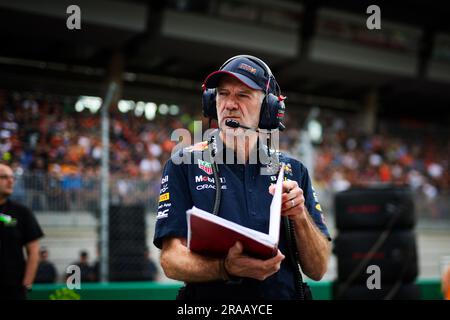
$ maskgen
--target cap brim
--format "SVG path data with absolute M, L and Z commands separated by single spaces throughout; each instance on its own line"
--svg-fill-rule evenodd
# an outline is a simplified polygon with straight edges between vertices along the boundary
M 265 90 L 262 88 L 255 82 L 249 78 L 241 74 L 227 71 L 223 70 L 219 70 L 212 73 L 207 76 L 204 82 L 206 88 L 216 88 L 218 85 L 220 80 L 224 75 L 228 75 L 233 77 L 240 81 L 245 85 L 251 89 L 258 90 Z

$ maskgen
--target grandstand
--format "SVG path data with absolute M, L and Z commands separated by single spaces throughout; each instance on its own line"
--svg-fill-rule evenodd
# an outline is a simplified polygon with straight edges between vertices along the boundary
M 106 97 L 108 84 L 114 80 L 120 87 L 109 108 L 110 129 L 109 204 L 122 206 L 141 205 L 145 210 L 146 243 L 151 249 L 152 258 L 159 263 L 159 253 L 152 243 L 162 169 L 177 142 L 170 138 L 176 128 L 194 129 L 194 121 L 201 121 L 204 129 L 209 125 L 201 113 L 201 80 L 229 57 L 241 53 L 259 56 L 269 63 L 287 98 L 286 129 L 280 136 L 280 148 L 302 160 L 310 169 L 332 236 L 336 236 L 334 204 L 334 195 L 353 186 L 367 187 L 383 185 L 406 186 L 412 188 L 418 222 L 416 231 L 419 257 L 419 279 L 439 279 L 444 258 L 450 255 L 450 177 L 449 172 L 450 124 L 450 23 L 437 15 L 444 9 L 423 1 L 410 1 L 411 12 L 423 12 L 424 18 L 418 21 L 395 4 L 380 2 L 382 13 L 382 30 L 369 31 L 365 25 L 368 1 L 317 1 L 234 0 L 192 1 L 136 1 L 118 0 L 80 1 L 82 30 L 68 30 L 66 25 L 68 1 L 54 1 L 43 7 L 30 1 L 0 2 L 0 29 L 9 31 L 0 33 L 0 135 L 0 158 L 14 168 L 17 177 L 13 197 L 34 211 L 47 236 L 42 240 L 58 270 L 58 282 L 62 282 L 66 267 L 75 260 L 80 250 L 88 250 L 92 261 L 99 259 L 97 250 L 101 237 L 101 107 Z M 334 255 L 324 281 L 333 281 L 338 273 Z M 173 283 L 159 269 L 158 283 Z M 312 122 L 321 133 L 313 132 Z

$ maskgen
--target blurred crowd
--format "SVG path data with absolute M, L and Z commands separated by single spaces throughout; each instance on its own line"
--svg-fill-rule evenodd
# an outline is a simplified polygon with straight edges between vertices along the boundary
M 87 176 L 98 175 L 100 166 L 101 152 L 100 118 L 98 113 L 93 114 L 87 110 L 80 112 L 75 111 L 73 104 L 69 107 L 59 99 L 37 98 L 31 95 L 9 94 L 4 91 L 0 93 L 1 127 L 0 136 L 0 149 L 2 160 L 13 163 L 25 170 L 33 172 L 46 172 L 62 177 L 70 175 L 77 176 Z M 168 158 L 174 144 L 170 139 L 171 130 L 183 126 L 178 119 L 161 117 L 151 122 L 142 117 L 136 117 L 132 113 L 124 114 L 119 112 L 117 108 L 112 108 L 111 115 L 111 146 L 110 161 L 112 174 L 117 174 L 132 177 L 142 177 L 150 179 L 161 172 L 161 161 Z
M 422 201 L 415 201 L 421 203 L 420 207 L 427 211 L 431 218 L 440 218 L 444 213 L 448 215 L 449 205 L 448 196 L 450 192 L 449 158 L 450 152 L 450 139 L 449 131 L 430 130 L 423 128 L 416 128 L 417 125 L 385 122 L 381 124 L 377 134 L 369 135 L 355 129 L 351 122 L 338 118 L 323 119 L 325 131 L 322 143 L 316 148 L 315 163 L 315 184 L 333 192 L 337 192 L 345 190 L 352 186 L 395 185 L 400 186 L 409 186 Z
M 351 123 L 347 123 L 341 119 L 333 119 L 326 127 L 323 141 L 317 149 L 315 173 L 317 180 L 336 191 L 347 188 L 351 185 L 366 185 L 376 183 L 387 183 L 397 185 L 410 185 L 414 190 L 421 189 L 426 193 L 433 194 L 450 189 L 449 160 L 450 142 L 448 132 L 446 136 L 432 135 L 423 135 L 418 138 L 410 135 L 394 135 L 390 133 L 387 124 L 377 134 L 369 135 L 352 130 Z
M 99 259 L 95 260 L 92 264 L 87 250 L 80 250 L 78 259 L 74 261 L 60 274 L 54 264 L 49 257 L 49 252 L 47 248 L 43 247 L 40 250 L 38 267 L 34 283 L 54 283 L 68 280 L 68 278 L 75 274 L 73 271 L 73 266 L 77 266 L 79 270 L 80 281 L 83 283 L 88 282 L 101 282 L 100 269 L 100 263 Z M 135 280 L 157 281 L 159 276 L 158 268 L 156 264 L 150 256 L 150 250 L 147 246 L 143 252 L 142 271 L 139 272 L 139 275 L 135 275 Z
M 45 208 L 63 210 L 71 209 L 91 203 L 95 206 L 99 198 L 99 182 L 101 158 L 101 124 L 99 114 L 94 114 L 87 110 L 77 113 L 74 108 L 75 101 L 68 102 L 59 97 L 44 97 L 0 91 L 0 153 L 1 161 L 9 163 L 18 174 L 15 194 L 17 198 L 33 196 L 31 206 L 35 209 Z M 174 128 L 184 127 L 182 120 L 172 117 L 159 117 L 152 122 L 131 113 L 123 114 L 115 107 L 111 108 L 110 163 L 113 202 L 133 201 L 159 192 L 159 185 L 148 186 L 148 181 L 159 181 L 163 163 L 169 158 L 175 142 L 170 140 L 170 135 Z M 138 182 L 147 182 L 143 187 Z
M 74 107 L 74 100 L 60 97 L 28 94 L 0 90 L 0 160 L 9 163 L 24 178 L 17 183 L 16 197 L 34 195 L 31 205 L 35 210 L 41 207 L 63 210 L 88 204 L 98 205 L 101 155 L 101 125 L 99 113 L 91 113 L 88 109 L 78 113 Z M 358 130 L 357 121 L 350 116 L 338 116 L 332 113 L 322 113 L 318 119 L 323 125 L 323 138 L 315 144 L 314 167 L 314 182 L 320 189 L 335 192 L 347 189 L 353 185 L 365 185 L 377 183 L 387 183 L 399 185 L 408 185 L 431 200 L 450 189 L 449 165 L 450 143 L 448 130 L 443 133 L 422 131 L 406 126 L 403 132 L 398 131 L 400 124 L 381 123 L 375 135 L 367 135 Z M 143 201 L 150 205 L 157 199 L 162 168 L 177 142 L 170 140 L 173 130 L 179 128 L 192 128 L 193 120 L 202 120 L 201 113 L 189 114 L 186 110 L 179 116 L 157 116 L 151 122 L 144 117 L 137 117 L 131 112 L 122 114 L 114 105 L 111 109 L 110 158 L 112 202 Z M 288 129 L 280 135 L 280 149 L 289 151 L 295 155 L 299 143 L 301 122 L 296 123 L 297 118 L 291 116 L 287 122 Z M 203 129 L 207 129 L 207 122 L 203 119 Z

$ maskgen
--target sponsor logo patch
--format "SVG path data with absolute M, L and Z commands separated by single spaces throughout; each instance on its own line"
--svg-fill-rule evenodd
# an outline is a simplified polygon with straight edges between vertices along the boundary
M 195 182 L 197 183 L 206 182 L 215 183 L 215 179 L 212 177 L 205 176 L 201 175 L 197 176 L 195 176 Z M 220 181 L 222 184 L 226 183 L 225 177 L 220 177 Z
M 316 202 L 320 202 L 318 200 L 318 197 L 315 191 L 313 191 L 313 197 Z
M 161 194 L 159 199 L 159 203 L 160 202 L 166 201 L 170 199 L 170 193 L 163 193 L 165 194 Z
M 289 163 L 285 165 L 284 166 L 284 173 L 288 175 L 292 175 L 292 168 L 290 163 Z
M 1 213 L 0 214 L 0 222 L 2 222 L 5 226 L 10 227 L 12 227 L 16 225 L 17 223 L 17 219 L 13 218 L 9 215 Z
M 211 175 L 213 173 L 212 168 L 212 164 L 208 162 L 198 159 L 198 167 L 203 171 L 209 175 Z
M 167 218 L 168 217 L 168 213 L 169 209 L 166 209 L 162 211 L 158 211 L 157 215 L 157 219 Z
M 171 203 L 162 203 L 164 204 L 160 204 L 158 207 L 158 211 L 159 210 L 163 208 L 169 208 L 171 207 Z
M 313 197 L 316 203 L 318 203 L 319 202 L 317 194 L 314 188 L 315 187 L 312 187 L 313 195 Z
M 253 74 L 256 74 L 257 71 L 256 68 L 250 66 L 250 65 L 243 63 L 242 63 L 237 67 L 240 69 L 244 70 Z
M 196 190 L 200 191 L 203 190 L 210 189 L 214 189 L 214 190 L 216 189 L 215 185 L 209 184 L 202 184 L 197 186 L 196 185 Z M 221 188 L 223 190 L 227 189 L 227 186 L 226 185 L 222 185 Z
M 161 194 L 167 191 L 169 189 L 167 188 L 169 187 L 165 186 L 161 188 L 160 193 Z

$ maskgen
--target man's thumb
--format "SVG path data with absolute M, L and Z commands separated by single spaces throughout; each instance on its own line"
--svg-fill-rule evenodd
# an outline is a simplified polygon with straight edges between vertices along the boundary
M 274 193 L 275 188 L 275 184 L 271 184 L 269 187 L 268 192 L 269 190 L 269 193 L 273 195 Z
M 242 244 L 238 241 L 234 244 L 234 246 L 230 248 L 229 253 L 238 254 L 242 253 L 243 249 L 243 248 Z

